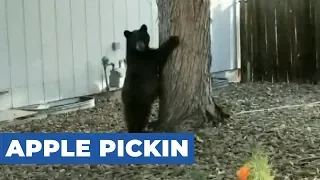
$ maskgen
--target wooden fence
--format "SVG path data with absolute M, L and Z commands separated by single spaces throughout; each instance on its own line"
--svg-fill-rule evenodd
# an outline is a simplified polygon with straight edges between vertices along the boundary
M 307 82 L 316 77 L 315 74 L 320 74 L 320 0 L 241 0 L 240 20 L 241 46 L 241 66 L 242 72 L 241 76 L 243 81 L 261 81 L 284 82 Z

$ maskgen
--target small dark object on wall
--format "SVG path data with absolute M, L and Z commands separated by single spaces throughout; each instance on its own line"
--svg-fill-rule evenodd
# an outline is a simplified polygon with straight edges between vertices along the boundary
M 118 42 L 114 42 L 113 41 L 112 46 L 113 51 L 115 51 L 119 49 L 120 49 L 120 43 Z
M 0 91 L 0 95 L 3 95 L 9 93 L 9 91 Z

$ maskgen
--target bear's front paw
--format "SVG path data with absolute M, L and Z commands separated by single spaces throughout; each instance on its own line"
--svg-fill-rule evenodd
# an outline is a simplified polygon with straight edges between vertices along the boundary
M 179 36 L 171 36 L 170 39 L 171 44 L 175 47 L 177 47 L 179 44 L 180 43 Z

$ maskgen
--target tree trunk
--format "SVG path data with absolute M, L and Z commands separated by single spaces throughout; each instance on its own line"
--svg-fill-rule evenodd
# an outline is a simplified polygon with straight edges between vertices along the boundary
M 215 123 L 221 123 L 230 116 L 222 110 L 220 107 L 216 105 L 212 96 L 212 90 L 210 73 L 211 59 L 211 52 L 210 47 L 211 43 L 210 36 L 210 0 L 157 0 L 159 16 L 159 22 L 160 44 L 174 34 L 180 37 L 180 45 L 173 53 L 160 76 L 162 85 L 160 98 L 159 120 L 155 128 L 156 131 L 175 131 L 178 126 L 185 120 L 190 118 L 200 120 L 208 120 Z

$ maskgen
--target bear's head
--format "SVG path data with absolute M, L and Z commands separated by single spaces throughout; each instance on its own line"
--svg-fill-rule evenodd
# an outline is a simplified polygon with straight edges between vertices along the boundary
M 124 32 L 124 36 L 126 37 L 127 43 L 127 48 L 134 49 L 138 51 L 143 52 L 149 48 L 150 37 L 147 31 L 147 27 L 144 23 L 140 28 L 140 29 L 132 31 L 126 30 Z

